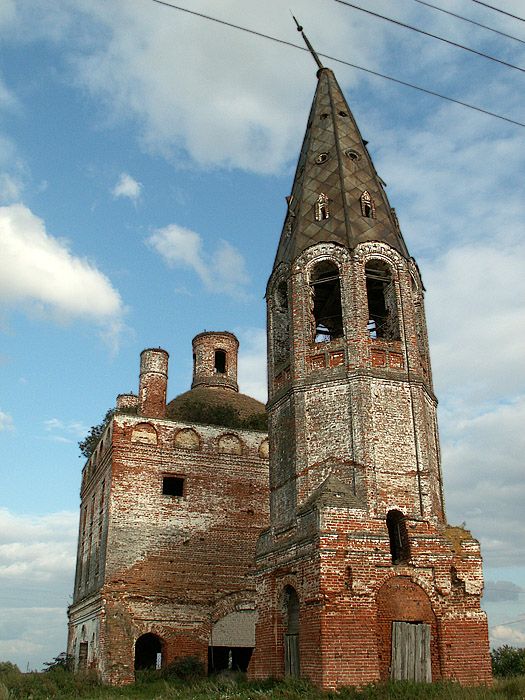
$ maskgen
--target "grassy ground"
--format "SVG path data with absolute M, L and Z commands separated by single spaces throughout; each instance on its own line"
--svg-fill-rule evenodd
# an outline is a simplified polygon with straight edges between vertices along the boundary
M 332 692 L 321 692 L 302 680 L 285 682 L 267 681 L 250 683 L 241 678 L 220 677 L 192 682 L 168 681 L 159 678 L 145 677 L 133 685 L 122 688 L 102 687 L 95 680 L 61 671 L 53 671 L 48 673 L 10 674 L 0 674 L 0 700 L 45 700 L 49 698 L 66 698 L 103 699 L 120 698 L 158 700 L 508 700 L 525 700 L 525 676 L 495 681 L 494 688 L 464 688 L 452 683 L 438 683 L 427 685 L 418 685 L 410 683 L 397 683 L 376 685 L 357 690 L 350 688 Z

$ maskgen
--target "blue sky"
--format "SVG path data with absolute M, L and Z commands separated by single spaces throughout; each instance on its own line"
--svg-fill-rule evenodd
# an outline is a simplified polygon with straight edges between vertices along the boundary
M 137 389 L 139 352 L 145 347 L 162 346 L 170 352 L 169 396 L 187 390 L 191 376 L 191 338 L 200 331 L 229 329 L 240 336 L 240 389 L 265 400 L 264 288 L 270 271 L 315 84 L 315 65 L 307 54 L 142 0 L 33 0 L 0 0 L 0 532 L 0 658 L 37 668 L 65 648 L 65 611 L 72 587 L 81 466 L 77 443 L 114 403 L 117 394 Z M 481 541 L 487 583 L 485 601 L 493 644 L 525 645 L 525 547 L 523 457 L 525 453 L 525 389 L 524 164 L 523 129 L 328 61 L 336 72 L 400 220 L 407 243 L 423 272 L 435 383 L 438 396 L 448 521 L 466 524 Z M 293 8 L 318 51 L 409 81 L 524 122 L 523 76 L 516 71 L 356 12 L 330 0 L 295 0 Z M 407 0 L 368 0 L 366 6 L 521 66 L 525 65 L 524 46 Z M 282 2 L 181 0 L 183 6 L 295 42 L 300 40 Z M 440 0 L 439 5 L 525 39 L 524 25 L 466 0 Z M 521 0 L 499 0 L 499 6 L 520 15 Z

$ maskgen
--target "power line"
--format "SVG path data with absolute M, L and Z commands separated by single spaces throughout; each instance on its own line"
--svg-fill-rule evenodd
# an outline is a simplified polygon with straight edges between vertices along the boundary
M 432 4 L 423 0 L 413 0 L 416 2 L 441 12 L 472 24 L 490 31 L 502 36 L 519 42 L 525 44 L 525 40 L 516 37 L 476 21 Z
M 510 17 L 517 20 L 525 22 L 525 19 L 521 17 L 517 16 L 499 8 L 493 6 L 480 0 L 471 0 L 476 3 L 484 6 L 497 12 L 501 13 Z
M 499 623 L 493 625 L 488 629 L 494 629 L 499 626 L 503 626 L 517 624 L 525 622 L 525 616 L 522 617 L 515 620 Z
M 317 53 L 319 56 L 346 66 L 351 67 L 364 72 L 419 91 L 459 105 L 484 114 L 504 121 L 520 127 L 525 127 L 525 123 L 520 122 L 462 101 L 446 96 L 434 91 L 416 85 L 343 60 L 326 54 Z M 178 6 L 163 0 L 152 0 L 152 2 L 220 24 L 262 38 L 303 51 L 310 52 L 306 47 L 254 30 L 223 20 Z
M 525 73 L 525 69 L 497 58 L 450 40 L 404 23 L 400 21 L 393 19 L 372 11 L 353 4 L 344 0 L 335 0 L 336 2 L 365 13 L 411 30 L 424 35 L 438 40 L 448 44 L 462 49 L 495 62 L 520 71 Z

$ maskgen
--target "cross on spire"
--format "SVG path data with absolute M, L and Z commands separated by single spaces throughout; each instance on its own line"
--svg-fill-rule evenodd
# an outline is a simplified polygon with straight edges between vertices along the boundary
M 303 39 L 309 51 L 313 57 L 320 71 L 324 67 L 320 60 L 318 55 L 312 46 L 310 42 L 304 33 L 303 28 L 299 23 L 297 19 L 292 14 L 292 16 L 297 27 L 297 31 L 301 33 Z

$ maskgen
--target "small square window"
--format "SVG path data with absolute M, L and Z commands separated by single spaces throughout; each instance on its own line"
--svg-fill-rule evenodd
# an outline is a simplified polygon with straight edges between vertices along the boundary
M 184 478 L 180 477 L 164 476 L 163 478 L 162 491 L 163 495 L 173 496 L 178 497 L 183 497 L 184 493 Z

